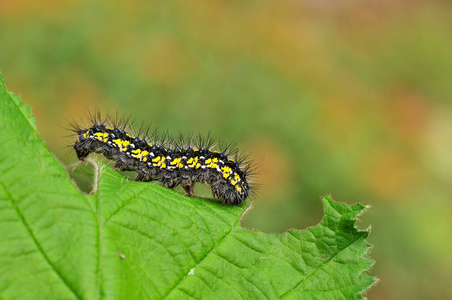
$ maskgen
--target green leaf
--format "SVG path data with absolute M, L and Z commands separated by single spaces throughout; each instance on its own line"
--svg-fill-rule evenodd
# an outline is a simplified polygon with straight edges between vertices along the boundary
M 358 231 L 355 226 L 356 218 L 367 208 L 361 204 L 351 205 L 336 203 L 328 196 L 323 197 L 325 216 L 319 225 L 303 230 L 290 230 L 282 234 L 269 234 L 245 229 L 240 226 L 240 220 L 249 204 L 233 207 L 204 199 L 193 199 L 171 190 L 151 183 L 132 182 L 108 166 L 100 164 L 99 186 L 96 195 L 85 195 L 75 187 L 63 168 L 48 150 L 40 137 L 30 109 L 20 101 L 19 97 L 8 91 L 0 80 L 0 206 L 0 299 L 186 299 L 270 299 L 361 298 L 363 294 L 376 280 L 365 273 L 374 263 L 366 256 L 370 246 L 365 242 L 369 231 Z

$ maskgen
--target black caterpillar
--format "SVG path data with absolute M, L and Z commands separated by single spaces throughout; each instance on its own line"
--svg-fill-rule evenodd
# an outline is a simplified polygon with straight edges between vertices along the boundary
M 136 135 L 128 133 L 131 127 L 128 119 L 119 120 L 110 116 L 102 118 L 99 112 L 89 117 L 90 124 L 86 127 L 82 127 L 76 124 L 72 124 L 72 130 L 77 134 L 77 140 L 72 146 L 80 160 L 84 160 L 90 153 L 101 153 L 107 158 L 115 161 L 115 171 L 137 171 L 136 181 L 160 181 L 164 187 L 173 188 L 180 184 L 183 188 L 187 196 L 194 197 L 193 189 L 196 182 L 207 183 L 211 186 L 213 197 L 223 199 L 227 204 L 237 205 L 245 201 L 254 190 L 250 182 L 255 170 L 251 161 L 247 160 L 247 156 L 239 154 L 234 144 L 229 144 L 215 151 L 214 142 L 210 137 L 204 139 L 200 136 L 186 139 L 180 137 L 177 141 L 165 135 L 161 136 L 156 132 L 149 134 L 149 129 L 139 131 Z

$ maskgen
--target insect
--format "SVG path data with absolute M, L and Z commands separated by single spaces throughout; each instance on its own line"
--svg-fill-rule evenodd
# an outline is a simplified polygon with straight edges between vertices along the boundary
M 118 117 L 107 116 L 104 118 L 97 112 L 89 116 L 88 126 L 83 126 L 73 123 L 72 130 L 76 136 L 76 140 L 72 147 L 80 160 L 84 160 L 92 153 L 98 153 L 115 162 L 114 168 L 118 171 L 137 171 L 136 181 L 146 182 L 157 180 L 165 187 L 172 188 L 181 185 L 187 196 L 194 197 L 194 186 L 196 182 L 209 184 L 214 198 L 222 199 L 226 203 L 232 205 L 239 205 L 254 192 L 253 177 L 256 173 L 256 169 L 252 161 L 248 160 L 248 156 L 239 154 L 234 143 L 216 148 L 213 140 L 209 137 L 184 138 L 172 139 L 166 134 L 161 135 L 156 131 L 149 133 L 149 127 L 145 130 L 141 129 L 135 134 L 131 128 L 130 119 L 118 120 Z

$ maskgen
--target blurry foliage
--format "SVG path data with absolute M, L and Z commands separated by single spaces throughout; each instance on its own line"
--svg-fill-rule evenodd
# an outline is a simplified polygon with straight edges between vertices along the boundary
M 319 222 L 322 208 L 316 198 L 327 193 L 351 203 L 359 201 L 365 196 L 374 208 L 374 212 L 365 217 L 363 226 L 371 223 L 374 228 L 370 240 L 376 244 L 372 254 L 378 262 L 372 272 L 383 279 L 369 294 L 370 298 L 398 299 L 405 298 L 452 298 L 444 278 L 452 278 L 452 259 L 445 254 L 451 252 L 451 199 L 452 145 L 451 102 L 452 52 L 450 44 L 452 12 L 450 1 L 372 1 L 364 3 L 356 1 L 338 1 L 334 4 L 324 1 L 227 1 L 181 1 L 149 2 L 73 1 L 63 2 L 48 0 L 42 2 L 2 0 L 0 4 L 0 68 L 11 90 L 23 91 L 23 97 L 34 109 L 42 135 L 52 150 L 66 163 L 75 162 L 75 156 L 66 154 L 65 126 L 69 119 L 80 120 L 87 109 L 95 107 L 135 116 L 173 134 L 193 132 L 209 133 L 221 140 L 236 140 L 241 148 L 246 148 L 262 166 L 259 180 L 263 187 L 243 225 L 278 233 L 290 227 L 302 228 Z

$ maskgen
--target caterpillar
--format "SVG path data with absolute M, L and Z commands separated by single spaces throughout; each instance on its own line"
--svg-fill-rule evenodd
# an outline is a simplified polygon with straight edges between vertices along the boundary
M 88 116 L 88 126 L 82 126 L 75 123 L 71 123 L 71 130 L 75 133 L 76 141 L 72 144 L 72 148 L 76 153 L 79 160 L 83 161 L 92 153 L 101 153 L 108 159 L 115 161 L 114 170 L 119 171 L 137 171 L 137 176 L 135 180 L 140 182 L 159 181 L 163 187 L 172 188 L 181 185 L 187 196 L 194 197 L 194 186 L 196 182 L 209 184 L 214 198 L 221 199 L 227 204 L 238 205 L 245 201 L 254 191 L 253 176 L 257 172 L 253 162 L 248 160 L 248 156 L 239 153 L 234 142 L 217 147 L 210 137 L 204 138 L 200 135 L 195 138 L 185 138 L 181 136 L 177 139 L 170 138 L 167 134 L 160 134 L 156 131 L 150 134 L 149 127 L 143 130 L 143 125 L 135 135 L 130 118 L 122 119 L 114 118 L 108 114 L 104 119 L 98 111 Z

